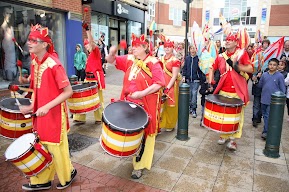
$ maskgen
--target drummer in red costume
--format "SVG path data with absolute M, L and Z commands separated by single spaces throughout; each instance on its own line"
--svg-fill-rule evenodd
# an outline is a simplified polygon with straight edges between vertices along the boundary
M 161 93 L 160 89 L 165 85 L 165 81 L 160 61 L 154 57 L 150 56 L 149 46 L 149 42 L 143 34 L 139 38 L 132 34 L 132 45 L 133 55 L 130 54 L 121 56 L 116 56 L 117 50 L 115 46 L 111 47 L 107 59 L 108 63 L 116 63 L 116 68 L 125 72 L 123 83 L 123 87 L 120 99 L 134 102 L 144 107 L 144 108 L 150 117 L 149 125 L 145 128 L 145 143 L 143 143 L 143 147 L 140 153 L 137 157 L 133 157 L 133 167 L 134 169 L 131 176 L 134 179 L 139 179 L 142 175 L 142 170 L 145 168 L 150 170 L 152 163 L 154 151 L 155 139 L 159 126 L 161 99 Z
M 86 31 L 87 37 L 89 38 L 84 40 L 84 45 L 89 54 L 87 61 L 86 68 L 85 70 L 86 74 L 85 82 L 97 82 L 98 84 L 98 92 L 100 103 L 100 108 L 97 109 L 99 110 L 94 111 L 95 122 L 96 124 L 101 122 L 103 109 L 104 107 L 103 98 L 103 94 L 102 90 L 106 89 L 105 88 L 105 84 L 104 73 L 102 68 L 101 55 L 100 51 L 93 39 L 92 35 L 87 23 L 84 22 L 82 26 Z M 86 121 L 86 114 L 75 114 L 73 117 L 74 122 L 83 123 Z
M 226 37 L 226 52 L 219 54 L 209 71 L 209 86 L 212 91 L 211 83 L 214 78 L 214 71 L 219 69 L 221 76 L 220 80 L 213 94 L 219 94 L 227 97 L 234 98 L 240 98 L 246 106 L 249 101 L 249 96 L 247 84 L 247 81 L 249 77 L 247 73 L 253 73 L 253 67 L 246 51 L 244 52 L 237 47 L 238 43 L 238 39 L 236 34 L 230 34 Z M 239 123 L 239 127 L 237 132 L 233 134 L 221 134 L 217 144 L 225 144 L 226 141 L 230 139 L 229 143 L 227 145 L 228 148 L 232 150 L 237 150 L 237 145 L 234 139 L 236 138 L 240 138 L 242 134 L 242 129 L 244 122 L 244 106 L 241 113 L 241 118 Z
M 161 39 L 164 42 L 165 56 L 161 57 L 161 60 L 163 64 L 164 75 L 165 79 L 166 85 L 163 92 L 165 97 L 166 97 L 166 100 L 162 106 L 160 128 L 165 128 L 167 132 L 168 131 L 173 131 L 176 125 L 176 124 L 178 117 L 178 100 L 179 82 L 181 79 L 180 72 L 180 68 L 181 62 L 175 57 L 173 53 L 174 49 L 174 42 L 171 41 L 164 36 L 162 34 Z
M 72 89 L 62 64 L 53 54 L 53 44 L 48 32 L 48 28 L 44 28 L 39 25 L 32 27 L 28 40 L 29 52 L 35 54 L 35 56 L 31 64 L 31 81 L 30 85 L 34 92 L 32 99 L 32 104 L 29 106 L 20 106 L 20 111 L 24 114 L 31 112 L 35 113 L 37 117 L 33 119 L 33 129 L 38 135 L 40 140 L 53 156 L 53 160 L 52 164 L 37 175 L 30 178 L 30 183 L 22 185 L 22 189 L 31 191 L 32 190 L 42 190 L 51 188 L 55 173 L 56 172 L 60 182 L 56 187 L 58 189 L 63 189 L 69 186 L 78 172 L 73 167 L 70 159 L 67 135 L 69 128 L 67 112 L 65 101 L 67 99 L 73 94 Z

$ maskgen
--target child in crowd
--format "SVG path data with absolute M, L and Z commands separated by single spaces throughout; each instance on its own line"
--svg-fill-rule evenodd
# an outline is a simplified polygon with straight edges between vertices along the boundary
M 279 72 L 277 70 L 279 61 L 275 58 L 273 58 L 269 60 L 268 68 L 270 69 L 267 72 L 263 73 L 259 82 L 258 83 L 258 87 L 262 88 L 261 101 L 262 115 L 264 119 L 264 128 L 261 137 L 265 140 L 266 140 L 268 128 L 268 120 L 270 109 L 271 94 L 275 92 L 280 91 L 284 93 L 285 94 L 286 89 L 283 75 Z
M 280 59 L 278 66 L 278 68 L 277 68 L 280 73 L 284 76 L 284 80 L 287 76 L 287 73 L 289 72 L 285 71 L 286 67 L 286 62 L 281 60 Z

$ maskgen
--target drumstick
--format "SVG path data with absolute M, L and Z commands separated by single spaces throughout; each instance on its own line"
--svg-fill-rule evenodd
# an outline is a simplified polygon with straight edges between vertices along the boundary
M 21 78 L 22 76 L 22 61 L 21 60 L 17 60 L 17 65 L 19 70 L 20 76 Z
M 19 91 L 20 90 L 28 92 L 34 92 L 33 89 L 29 88 L 19 87 Z
M 23 55 L 24 51 L 23 50 L 17 42 L 15 38 L 12 38 L 12 40 L 19 49 Z

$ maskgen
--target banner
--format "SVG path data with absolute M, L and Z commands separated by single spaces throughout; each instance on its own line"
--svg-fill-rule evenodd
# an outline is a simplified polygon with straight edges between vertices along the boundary
M 266 22 L 267 8 L 262 8 L 262 13 L 261 20 L 261 24 L 265 24 Z

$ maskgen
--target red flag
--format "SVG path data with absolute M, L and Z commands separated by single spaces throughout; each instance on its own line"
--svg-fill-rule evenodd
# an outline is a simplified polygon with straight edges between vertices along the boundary
M 281 55 L 283 50 L 284 42 L 285 37 L 284 36 L 282 37 L 277 41 L 271 44 L 264 52 L 264 63 L 262 67 L 262 70 L 265 70 L 268 66 L 268 61 L 272 58 L 277 58 L 279 59 Z

